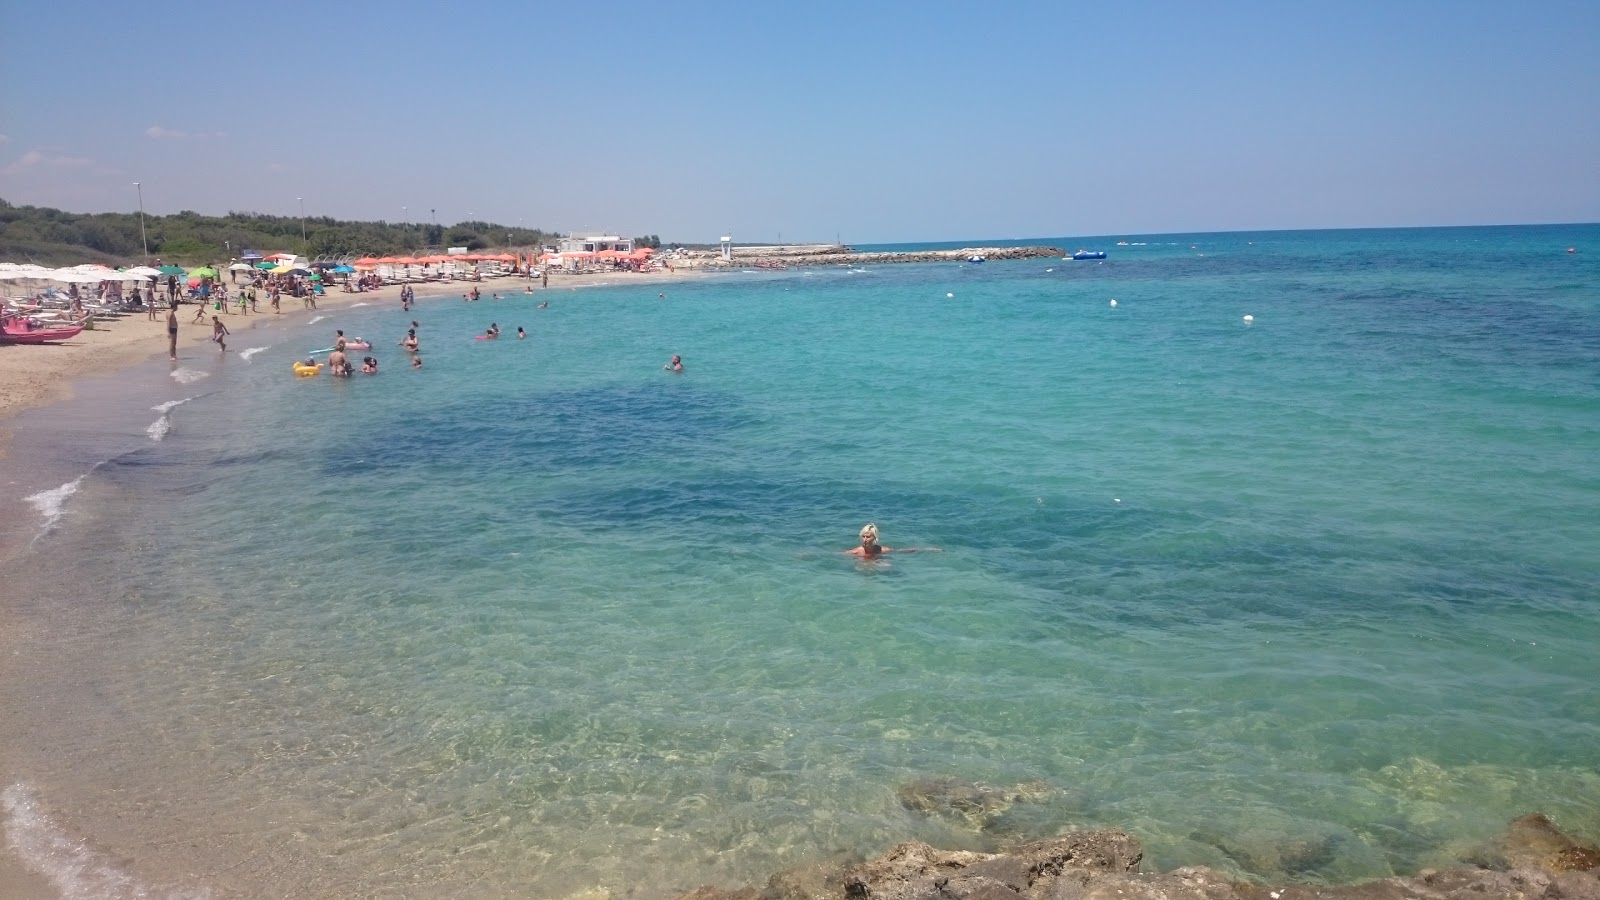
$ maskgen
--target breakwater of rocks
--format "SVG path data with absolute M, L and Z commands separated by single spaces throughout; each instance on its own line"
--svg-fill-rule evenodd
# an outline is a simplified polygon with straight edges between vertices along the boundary
M 988 261 L 1040 258 L 1060 258 L 1065 255 L 1061 249 L 1043 246 L 1021 247 L 979 247 L 950 250 L 903 251 L 891 252 L 863 252 L 835 246 L 821 247 L 805 247 L 735 248 L 731 259 L 725 260 L 718 254 L 707 253 L 691 261 L 691 265 L 710 268 L 777 268 L 836 265 L 841 266 L 952 261 L 964 262 L 976 256 Z

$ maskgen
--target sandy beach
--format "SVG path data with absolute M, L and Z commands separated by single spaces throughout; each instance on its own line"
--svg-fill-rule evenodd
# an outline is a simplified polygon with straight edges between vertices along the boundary
M 108 374 L 163 354 L 166 350 L 165 311 L 152 320 L 139 312 L 99 323 L 65 343 L 33 346 L 0 344 L 0 460 L 6 459 L 11 436 L 9 420 L 23 411 L 69 398 L 75 378 Z M 269 310 L 248 315 L 224 314 L 221 319 L 235 332 L 271 318 L 308 318 L 357 303 L 398 303 L 400 287 L 391 285 L 376 291 L 350 293 L 334 290 L 319 298 L 317 310 L 305 309 L 298 298 L 283 297 L 281 315 L 276 316 Z M 538 280 L 531 281 L 535 293 L 630 281 L 663 281 L 695 276 L 695 271 L 680 268 L 677 272 L 554 274 L 548 288 L 540 287 Z M 504 276 L 480 282 L 453 281 L 420 283 L 413 285 L 418 302 L 458 297 L 476 284 L 484 295 L 500 292 L 522 292 L 531 283 L 520 276 Z M 179 308 L 179 348 L 209 341 L 211 331 L 208 324 L 192 324 L 195 306 L 187 303 Z

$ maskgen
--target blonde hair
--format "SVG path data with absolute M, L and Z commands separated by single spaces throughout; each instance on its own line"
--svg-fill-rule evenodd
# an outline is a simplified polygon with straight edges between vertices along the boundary
M 877 526 L 872 523 L 868 523 L 860 530 L 860 537 L 863 543 L 871 542 L 876 543 L 879 536 Z

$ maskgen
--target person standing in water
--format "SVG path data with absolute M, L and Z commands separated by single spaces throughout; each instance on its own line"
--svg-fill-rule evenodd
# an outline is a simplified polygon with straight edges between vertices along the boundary
M 171 304 L 168 309 L 166 321 L 166 328 L 169 341 L 169 358 L 176 362 L 177 358 L 176 350 L 178 330 L 178 320 L 176 312 L 176 304 Z
M 230 333 L 226 326 L 221 322 L 218 316 L 212 315 L 213 331 L 213 335 L 212 340 L 218 344 L 221 351 L 226 352 L 226 348 L 225 337 Z
M 906 553 L 919 552 L 942 552 L 939 548 L 931 547 L 889 548 L 878 543 L 879 537 L 877 526 L 873 523 L 869 523 L 860 530 L 860 545 L 843 553 L 865 559 L 874 559 L 880 556 L 894 552 Z
M 684 367 L 682 363 L 680 355 L 673 355 L 670 361 L 662 369 L 676 373 L 680 373 L 684 371 Z

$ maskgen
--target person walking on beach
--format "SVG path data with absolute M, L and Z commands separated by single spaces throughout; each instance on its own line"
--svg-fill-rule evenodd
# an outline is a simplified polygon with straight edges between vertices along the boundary
M 922 551 L 929 552 L 943 552 L 938 548 L 931 547 L 925 548 L 904 548 L 894 549 L 878 544 L 879 536 L 877 526 L 870 522 L 860 530 L 860 545 L 843 553 L 865 559 L 874 559 L 882 555 L 894 552 L 909 553 Z
M 213 331 L 213 335 L 212 340 L 218 344 L 221 351 L 226 352 L 226 348 L 225 337 L 230 333 L 226 326 L 221 322 L 218 316 L 212 315 Z
M 168 310 L 166 321 L 166 328 L 169 341 L 169 358 L 176 362 L 177 358 L 176 350 L 178 330 L 178 321 L 175 305 L 171 305 Z

